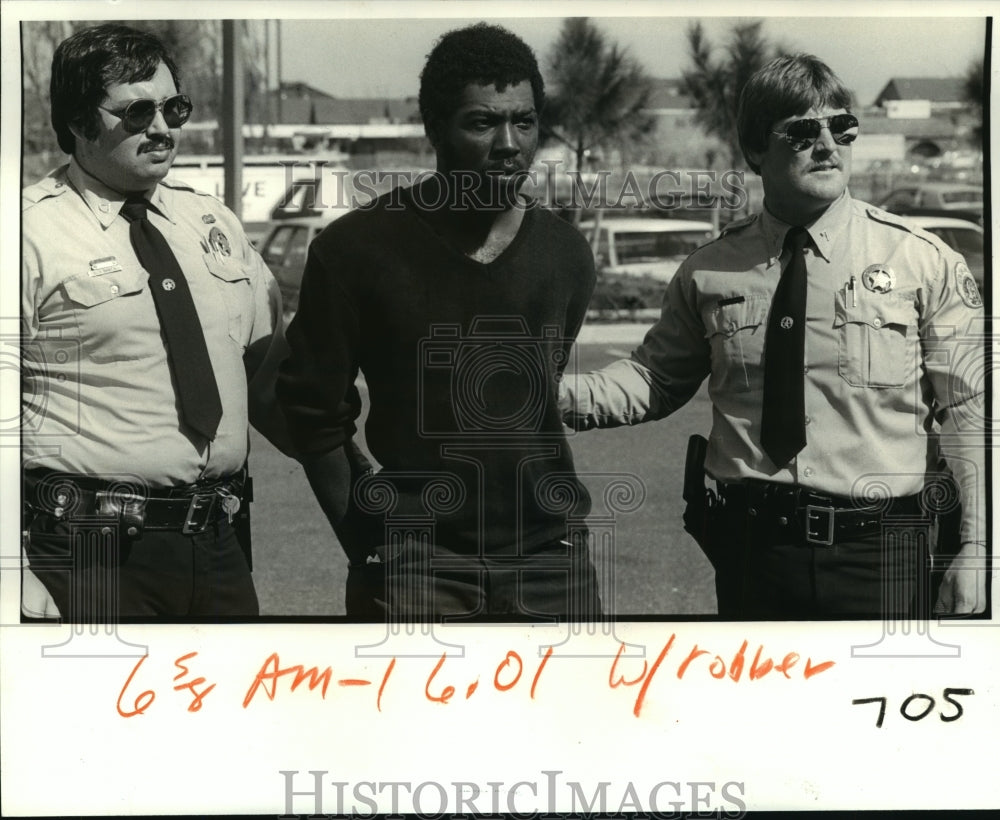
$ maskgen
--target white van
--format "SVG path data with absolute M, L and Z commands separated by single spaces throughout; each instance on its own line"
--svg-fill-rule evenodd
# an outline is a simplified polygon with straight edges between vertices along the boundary
M 290 192 L 304 190 L 294 182 L 313 181 L 312 189 L 320 198 L 323 205 L 330 208 L 348 208 L 350 195 L 348 180 L 349 172 L 343 162 L 346 157 L 342 154 L 318 155 L 274 155 L 244 156 L 242 175 L 242 221 L 249 238 L 256 243 L 264 234 L 277 209 L 295 205 L 289 200 Z M 224 169 L 222 155 L 184 155 L 177 157 L 169 176 L 199 190 L 224 200 Z

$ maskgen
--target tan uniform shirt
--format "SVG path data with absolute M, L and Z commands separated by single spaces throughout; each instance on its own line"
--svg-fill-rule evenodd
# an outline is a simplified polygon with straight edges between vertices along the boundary
M 629 360 L 619 361 L 597 372 L 565 379 L 562 400 L 566 422 L 579 428 L 628 424 L 663 417 L 687 402 L 706 377 L 714 415 L 705 469 L 719 480 L 761 479 L 804 486 L 819 492 L 857 497 L 902 496 L 920 492 L 936 458 L 937 438 L 962 489 L 964 540 L 985 540 L 985 488 L 982 413 L 984 335 L 982 301 L 964 260 L 936 237 L 844 193 L 808 230 L 812 241 L 805 251 L 808 276 L 805 364 L 806 446 L 788 466 L 777 468 L 760 446 L 765 336 L 769 307 L 783 267 L 782 244 L 789 227 L 766 212 L 729 227 L 720 238 L 695 251 L 683 264 L 666 291 L 661 317 Z M 935 411 L 948 408 L 939 431 L 933 421 Z
M 248 241 L 237 218 L 217 200 L 168 179 L 158 184 L 151 197 L 150 221 L 164 235 L 188 281 L 204 334 L 222 401 L 223 414 L 216 438 L 210 442 L 181 424 L 165 347 L 145 271 L 139 264 L 129 238 L 129 224 L 119 212 L 124 198 L 81 170 L 73 161 L 22 192 L 22 304 L 24 379 L 22 436 L 25 466 L 114 478 L 134 476 L 154 486 L 171 486 L 230 475 L 242 467 L 248 452 L 248 377 L 243 354 L 254 341 L 272 337 L 281 325 L 280 296 L 272 276 Z

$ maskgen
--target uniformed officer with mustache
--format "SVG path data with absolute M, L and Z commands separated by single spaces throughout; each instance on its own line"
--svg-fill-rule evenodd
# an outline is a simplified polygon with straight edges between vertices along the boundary
M 249 561 L 247 454 L 249 418 L 276 437 L 281 427 L 267 383 L 265 357 L 281 336 L 280 296 L 272 276 L 248 241 L 238 220 L 221 202 L 166 177 L 176 156 L 179 135 L 195 104 L 181 91 L 178 67 L 157 37 L 118 24 L 82 29 L 59 45 L 53 57 L 51 84 L 52 124 L 69 162 L 22 192 L 22 319 L 24 327 L 24 461 L 25 547 L 30 566 L 24 574 L 23 612 L 33 616 L 59 615 L 69 621 L 252 619 L 259 611 Z

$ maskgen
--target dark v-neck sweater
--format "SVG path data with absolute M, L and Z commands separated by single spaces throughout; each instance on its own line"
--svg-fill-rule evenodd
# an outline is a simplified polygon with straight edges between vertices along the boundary
M 384 498 L 373 499 L 371 508 L 387 512 L 387 524 L 431 518 L 435 541 L 458 553 L 513 554 L 565 537 L 568 515 L 581 519 L 589 509 L 589 497 L 577 478 L 557 406 L 557 381 L 584 318 L 595 280 L 593 257 L 580 232 L 536 204 L 527 208 L 516 237 L 495 260 L 482 265 L 454 249 L 421 217 L 408 190 L 398 188 L 331 224 L 312 242 L 301 287 L 299 310 L 287 333 L 292 355 L 283 366 L 277 389 L 296 444 L 303 454 L 321 454 L 342 446 L 353 435 L 362 404 L 354 382 L 360 368 L 367 384 L 370 408 L 365 427 L 367 444 L 398 496 L 387 511 Z

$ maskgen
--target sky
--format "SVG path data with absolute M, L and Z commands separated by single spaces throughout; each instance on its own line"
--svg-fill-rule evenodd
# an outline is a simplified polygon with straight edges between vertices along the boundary
M 417 95 L 419 71 L 436 38 L 443 32 L 482 19 L 504 25 L 522 37 L 543 61 L 557 36 L 563 17 L 509 17 L 512 4 L 502 2 L 480 7 L 484 14 L 475 17 L 448 19 L 414 19 L 400 16 L 387 19 L 302 20 L 286 19 L 281 24 L 283 79 L 304 81 L 336 97 L 404 97 Z M 763 29 L 765 36 L 789 49 L 811 52 L 825 61 L 840 75 L 862 105 L 870 104 L 892 76 L 927 77 L 962 76 L 973 59 L 983 55 L 986 29 L 984 17 L 766 17 Z M 685 32 L 692 20 L 701 19 L 711 42 L 721 47 L 738 17 L 603 17 L 596 15 L 591 18 L 610 38 L 627 47 L 653 77 L 677 78 L 688 62 Z M 937 9 L 954 15 L 965 10 L 958 5 L 936 4 Z M 828 10 L 834 6 L 807 3 L 796 8 Z M 638 4 L 630 3 L 616 8 L 633 8 Z M 421 9 L 421 4 L 413 4 L 414 13 Z M 570 12 L 579 6 L 559 9 Z M 546 9 L 544 2 L 534 8 Z
M 536 51 L 543 66 L 566 15 L 590 16 L 611 39 L 626 47 L 654 78 L 678 78 L 688 60 L 685 32 L 691 22 L 700 18 L 712 43 L 721 47 L 734 23 L 741 19 L 731 15 L 749 8 L 764 16 L 764 35 L 789 49 L 811 52 L 828 63 L 853 91 L 860 105 L 870 104 L 892 76 L 962 77 L 972 60 L 983 55 L 986 28 L 985 15 L 996 10 L 996 3 L 985 0 L 879 0 L 878 4 L 859 0 L 756 0 L 753 4 L 706 0 L 394 0 L 216 0 L 207 5 L 203 0 L 77 0 L 73 2 L 0 0 L 12 32 L 17 19 L 183 18 L 228 17 L 264 20 L 280 15 L 282 77 L 289 81 L 303 81 L 338 97 L 405 97 L 417 94 L 419 72 L 437 37 L 450 29 L 481 20 L 502 24 L 518 34 Z M 834 8 L 841 17 L 827 17 Z M 869 16 L 874 8 L 884 17 Z

